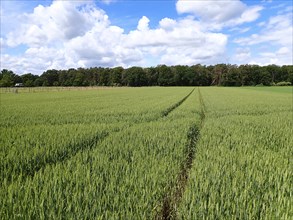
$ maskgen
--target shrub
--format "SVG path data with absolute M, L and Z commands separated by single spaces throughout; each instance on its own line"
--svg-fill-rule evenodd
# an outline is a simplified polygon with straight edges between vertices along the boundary
M 284 81 L 280 82 L 279 82 L 274 85 L 278 86 L 288 86 L 292 85 L 291 82 L 287 82 Z

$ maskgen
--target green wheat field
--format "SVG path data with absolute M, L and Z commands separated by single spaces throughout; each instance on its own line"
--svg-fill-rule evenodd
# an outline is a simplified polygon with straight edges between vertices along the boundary
M 293 92 L 292 87 L 252 87 L 234 88 L 212 87 L 177 87 L 107 88 L 98 87 L 83 89 L 20 89 L 16 92 L 1 90 L 0 145 L 0 219 L 293 219 L 293 174 Z

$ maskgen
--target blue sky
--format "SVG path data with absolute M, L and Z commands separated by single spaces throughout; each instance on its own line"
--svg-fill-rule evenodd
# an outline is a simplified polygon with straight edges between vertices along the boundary
M 19 74 L 29 73 L 40 74 L 48 69 L 62 69 L 99 66 L 109 67 L 120 66 L 126 67 L 133 66 L 155 66 L 160 64 L 175 65 L 179 64 L 186 65 L 201 64 L 205 65 L 221 63 L 268 65 L 266 64 L 292 65 L 292 1 L 265 0 L 255 1 L 225 0 L 185 0 L 141 1 L 104 0 L 98 1 L 91 0 L 85 1 L 57 1 L 45 0 L 39 1 L 1 0 L 1 69 L 5 68 L 10 69 Z

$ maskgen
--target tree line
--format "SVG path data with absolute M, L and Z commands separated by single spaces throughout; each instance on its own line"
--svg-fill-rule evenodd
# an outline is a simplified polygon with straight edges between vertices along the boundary
M 220 64 L 207 66 L 198 64 L 198 65 L 189 66 L 179 65 L 173 66 L 159 65 L 155 67 L 149 67 L 145 68 L 139 67 L 122 68 L 124 67 L 106 68 L 101 67 L 72 69 L 64 70 L 57 70 L 53 69 L 45 71 L 39 76 L 30 73 L 19 75 L 10 70 L 2 69 L 0 75 L 0 87 L 11 87 L 20 82 L 24 86 L 28 87 L 41 86 L 135 86 L 202 86 L 252 86 L 263 85 L 267 86 L 272 85 L 293 85 L 293 65 L 287 65 L 280 66 L 274 65 L 263 66 L 255 65 L 242 65 Z

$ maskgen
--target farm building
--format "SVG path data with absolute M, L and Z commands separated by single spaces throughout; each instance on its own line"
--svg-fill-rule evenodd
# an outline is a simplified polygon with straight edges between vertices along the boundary
M 23 87 L 23 83 L 17 83 L 16 82 L 15 87 Z

